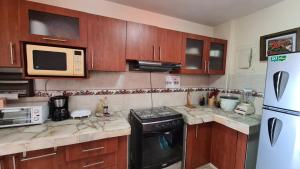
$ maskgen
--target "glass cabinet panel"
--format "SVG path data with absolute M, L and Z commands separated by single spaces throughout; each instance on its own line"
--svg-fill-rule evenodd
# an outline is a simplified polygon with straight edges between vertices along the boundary
M 225 45 L 220 43 L 216 43 L 212 42 L 210 47 L 209 62 L 209 70 L 223 70 L 223 66 L 224 54 Z
M 79 22 L 79 18 L 72 17 L 42 12 L 33 10 L 29 10 L 29 30 L 31 34 L 38 35 L 48 36 L 60 38 L 73 39 L 79 39 L 80 37 Z
M 203 56 L 204 42 L 205 41 L 201 40 L 187 38 L 186 43 L 186 48 L 185 55 L 186 53 L 185 62 L 185 68 L 188 69 L 202 69 Z

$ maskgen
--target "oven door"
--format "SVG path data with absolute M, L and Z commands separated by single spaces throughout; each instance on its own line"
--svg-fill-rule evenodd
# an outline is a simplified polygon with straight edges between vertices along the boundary
M 84 51 L 80 49 L 63 48 L 59 47 L 47 46 L 38 45 L 26 44 L 27 74 L 33 76 L 84 76 Z
M 0 109 L 0 128 L 10 127 L 15 126 L 20 126 L 32 124 L 32 113 L 31 108 L 6 108 L 4 109 Z
M 166 167 L 179 161 L 182 160 L 182 155 L 183 149 L 182 151 L 183 139 L 183 131 L 182 127 L 163 131 L 156 132 L 158 131 L 152 132 L 147 132 L 143 134 L 143 160 L 142 158 L 143 169 L 157 169 Z

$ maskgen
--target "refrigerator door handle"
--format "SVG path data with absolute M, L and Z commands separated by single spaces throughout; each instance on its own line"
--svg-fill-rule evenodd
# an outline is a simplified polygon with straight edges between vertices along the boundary
M 273 81 L 275 93 L 277 100 L 278 101 L 280 100 L 286 88 L 287 82 L 288 84 L 289 77 L 289 73 L 284 71 L 279 71 L 275 73 L 274 73 L 273 77 Z
M 278 139 L 282 128 L 282 121 L 276 118 L 270 118 L 268 121 L 268 127 L 270 142 L 272 147 L 274 146 Z

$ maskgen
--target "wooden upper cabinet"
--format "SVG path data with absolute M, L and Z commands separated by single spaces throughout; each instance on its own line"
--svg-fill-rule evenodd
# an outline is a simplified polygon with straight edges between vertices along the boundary
M 208 45 L 209 47 L 208 68 L 207 72 L 212 75 L 215 74 L 220 75 L 225 74 L 226 64 L 227 43 L 227 40 L 218 39 L 214 38 L 211 38 L 209 41 Z
M 126 21 L 115 19 L 94 15 L 88 15 L 88 40 L 89 70 L 112 71 L 125 71 L 126 65 L 125 57 L 126 37 Z
M 24 41 L 35 42 L 40 43 L 53 44 L 64 45 L 78 47 L 87 47 L 87 17 L 86 13 L 43 4 L 27 1 L 23 0 L 21 7 L 21 40 Z
M 159 35 L 158 33 L 159 42 L 158 53 L 159 51 L 158 57 L 159 55 L 159 60 L 163 62 L 177 63 L 181 63 L 181 58 L 182 52 L 181 54 L 182 46 L 182 34 L 181 32 L 165 29 L 158 28 Z
M 131 22 L 127 22 L 127 31 L 126 52 L 126 59 L 129 60 L 133 60 L 152 61 L 157 60 L 158 54 L 157 50 L 158 52 L 157 35 L 158 35 L 156 27 L 137 23 Z
M 131 22 L 127 22 L 127 30 L 126 53 L 126 59 L 129 60 L 155 61 L 174 63 L 181 63 L 182 37 L 182 33 L 175 31 L 166 29 L 158 28 L 154 26 L 147 25 Z
M 210 163 L 211 145 L 211 123 L 205 123 L 201 124 L 193 125 L 188 125 L 187 128 L 186 157 L 185 165 L 185 169 L 195 169 L 204 165 Z
M 20 1 L 18 0 L 0 0 L 0 33 L 1 31 L 0 40 L 0 67 L 21 67 L 21 61 L 19 43 L 19 13 Z
M 180 73 L 187 74 L 207 74 L 207 65 L 208 45 L 208 37 L 201 36 L 199 35 L 189 34 L 185 33 L 183 39 L 182 62 L 183 66 L 180 71 Z

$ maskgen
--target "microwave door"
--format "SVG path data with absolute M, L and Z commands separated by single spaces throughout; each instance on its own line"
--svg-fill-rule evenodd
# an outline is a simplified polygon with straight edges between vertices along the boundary
M 72 76 L 73 74 L 73 49 L 46 46 L 34 45 L 27 44 L 26 46 L 27 62 L 27 71 L 28 75 L 54 76 Z

